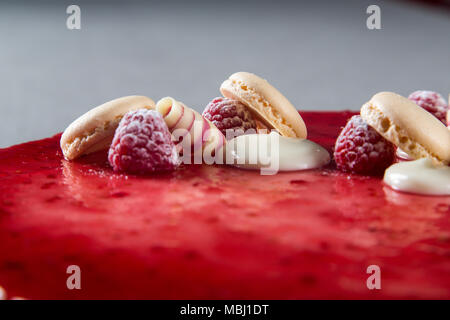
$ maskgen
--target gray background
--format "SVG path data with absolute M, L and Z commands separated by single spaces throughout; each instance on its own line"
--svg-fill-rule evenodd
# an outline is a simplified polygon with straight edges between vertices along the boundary
M 250 71 L 265 77 L 289 98 L 297 108 L 306 110 L 347 109 L 356 110 L 376 92 L 388 89 L 406 95 L 417 89 L 433 89 L 447 97 L 450 90 L 450 13 L 445 7 L 432 7 L 404 1 L 248 1 L 110 2 L 40 1 L 0 3 L 0 104 L 2 119 L 0 127 L 0 147 L 48 136 L 62 130 L 74 119 L 94 106 L 123 95 L 138 94 L 147 95 L 155 100 L 170 95 L 201 111 L 210 99 L 218 95 L 221 82 L 235 71 Z M 382 30 L 371 31 L 366 28 L 366 9 L 369 4 L 379 4 L 382 15 Z M 66 29 L 66 7 L 73 3 L 81 6 L 82 30 Z

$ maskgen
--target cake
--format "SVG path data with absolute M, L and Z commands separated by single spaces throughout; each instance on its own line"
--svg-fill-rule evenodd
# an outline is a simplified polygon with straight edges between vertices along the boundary
M 450 298 L 450 292 L 450 197 L 432 197 L 400 193 L 385 186 L 380 178 L 353 175 L 340 172 L 331 164 L 324 168 L 301 172 L 284 172 L 270 176 L 262 176 L 257 172 L 216 165 L 182 165 L 180 169 L 170 173 L 147 177 L 113 173 L 104 152 L 93 153 L 75 162 L 65 160 L 59 146 L 60 135 L 0 150 L 0 283 L 10 297 L 17 296 L 33 299 L 299 299 L 307 298 L 360 299 Z M 300 112 L 308 128 L 308 138 L 331 151 L 341 128 L 354 113 L 344 112 Z M 68 290 L 66 285 L 68 265 L 78 265 L 81 270 L 81 290 Z M 381 290 L 369 290 L 366 285 L 369 265 L 378 265 L 381 270 Z
M 145 96 L 122 97 L 98 106 L 78 118 L 62 132 L 49 138 L 0 149 L 0 299 L 229 299 L 450 299 L 450 294 L 450 154 L 450 133 L 439 117 L 447 108 L 437 94 L 420 91 L 408 99 L 391 92 L 378 93 L 362 106 L 360 114 L 348 111 L 319 112 L 298 110 L 276 89 L 265 80 L 251 73 L 237 72 L 223 82 L 220 89 L 223 96 L 211 100 L 202 114 L 169 96 L 156 102 Z

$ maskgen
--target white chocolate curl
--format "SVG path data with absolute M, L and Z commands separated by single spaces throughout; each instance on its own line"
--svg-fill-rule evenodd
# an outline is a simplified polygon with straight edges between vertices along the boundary
M 218 154 L 225 143 L 225 137 L 215 125 L 196 111 L 188 107 L 182 103 L 170 97 L 166 97 L 158 101 L 156 105 L 156 109 L 163 117 L 171 133 L 178 129 L 183 129 L 187 131 L 185 135 L 189 134 L 189 138 L 190 144 L 194 151 L 199 150 L 201 147 L 203 151 L 203 155 L 210 155 Z

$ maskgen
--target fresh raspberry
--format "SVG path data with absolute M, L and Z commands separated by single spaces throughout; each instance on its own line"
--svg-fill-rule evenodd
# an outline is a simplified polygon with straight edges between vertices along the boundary
M 116 131 L 111 145 L 109 150 L 108 159 L 115 172 L 116 171 L 144 174 L 159 171 L 167 171 L 174 170 L 178 164 L 178 155 L 174 144 L 171 139 L 171 135 L 165 122 L 162 117 L 157 111 L 143 109 L 129 112 L 122 118 Z
M 236 136 L 241 132 L 235 130 L 242 130 L 241 134 L 250 129 L 254 129 L 256 133 L 256 123 L 247 107 L 239 101 L 220 97 L 214 99 L 207 105 L 202 114 L 205 118 L 211 121 L 222 133 L 226 138 L 226 131 L 230 129 L 234 130 Z
M 409 95 L 408 99 L 412 101 L 424 109 L 432 114 L 442 122 L 446 125 L 446 116 L 448 109 L 447 103 L 443 97 L 439 93 L 431 91 L 421 90 L 413 92 Z
M 367 124 L 359 115 L 355 115 L 349 120 L 337 139 L 334 152 L 334 158 L 338 168 L 340 171 L 371 175 L 381 175 L 387 167 L 393 163 L 395 156 L 395 149 L 392 143 L 383 138 L 380 134 Z

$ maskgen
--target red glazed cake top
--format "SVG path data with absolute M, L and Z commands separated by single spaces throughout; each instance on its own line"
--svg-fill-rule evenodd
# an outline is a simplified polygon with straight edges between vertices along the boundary
M 7 290 L 8 296 L 22 296 L 26 298 L 92 298 L 227 299 L 372 298 L 450 298 L 450 272 L 448 266 L 448 255 L 450 248 L 450 197 L 429 197 L 398 193 L 384 186 L 380 178 L 352 176 L 339 172 L 331 165 L 322 169 L 262 176 L 257 171 L 246 171 L 224 166 L 183 165 L 175 172 L 149 177 L 114 173 L 107 161 L 105 152 L 92 154 L 72 163 L 63 159 L 57 136 L 0 150 L 0 284 Z M 301 112 L 311 140 L 324 146 L 331 152 L 337 136 L 351 114 L 347 112 Z M 66 286 L 68 265 L 78 265 L 82 271 L 82 290 L 68 290 Z M 374 264 L 380 266 L 382 273 L 382 290 L 367 290 L 367 267 Z

